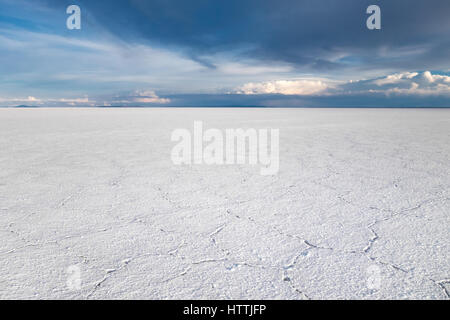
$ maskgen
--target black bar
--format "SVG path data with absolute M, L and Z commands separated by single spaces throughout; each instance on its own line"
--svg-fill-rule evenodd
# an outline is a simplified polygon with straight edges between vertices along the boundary
M 354 317 L 360 319 L 377 316 L 384 317 L 391 315 L 390 307 L 402 307 L 402 317 L 432 308 L 440 307 L 448 309 L 448 301 L 341 301 L 332 300 L 326 301 L 315 301 L 245 300 L 169 300 L 156 301 L 152 300 L 127 300 L 123 301 L 105 300 L 97 301 L 0 301 L 3 312 L 10 307 L 16 318 L 22 312 L 29 313 L 31 309 L 40 314 L 40 307 L 44 313 L 59 317 L 68 315 L 82 319 L 95 315 L 100 316 L 112 313 L 116 316 L 124 317 L 128 319 L 140 314 L 139 318 L 148 319 L 288 319 L 292 318 L 301 319 L 310 319 L 320 317 L 332 318 L 337 317 Z M 55 314 L 54 310 L 62 310 Z

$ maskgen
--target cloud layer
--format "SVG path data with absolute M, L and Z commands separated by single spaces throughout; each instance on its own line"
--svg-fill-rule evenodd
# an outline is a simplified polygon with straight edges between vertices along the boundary
M 325 91 L 329 87 L 326 83 L 320 80 L 278 80 L 272 81 L 259 83 L 255 83 L 251 82 L 244 85 L 236 90 L 236 93 L 245 94 L 273 94 L 296 95 L 313 95 L 321 93 Z
M 382 11 L 382 30 L 372 32 L 366 28 L 366 10 L 369 5 L 374 4 L 372 0 L 349 0 L 345 1 L 327 0 L 316 1 L 304 0 L 246 0 L 211 1 L 195 0 L 191 1 L 179 0 L 150 1 L 142 0 L 93 1 L 80 0 L 76 2 L 87 12 L 91 27 L 99 25 L 124 41 L 134 43 L 161 43 L 178 48 L 193 59 L 209 67 L 216 66 L 209 56 L 221 52 L 239 52 L 240 57 L 250 57 L 265 61 L 289 63 L 300 69 L 318 72 L 337 70 L 344 72 L 358 70 L 362 72 L 375 68 L 383 71 L 439 69 L 442 63 L 448 63 L 450 52 L 450 20 L 448 16 L 450 9 L 450 0 L 376 0 Z M 56 6 L 63 6 L 74 1 L 46 0 Z
M 426 72 L 407 72 L 389 75 L 373 79 L 342 81 L 326 79 L 277 80 L 260 82 L 248 82 L 228 93 L 188 94 L 168 94 L 164 96 L 157 95 L 154 90 L 137 90 L 120 94 L 111 94 L 73 98 L 43 98 L 31 96 L 20 98 L 0 98 L 0 105 L 7 106 L 27 105 L 40 106 L 200 106 L 239 106 L 314 107 L 346 107 L 365 106 L 376 107 L 424 107 L 448 107 L 450 99 L 450 76 L 424 71 Z
M 382 29 L 373 31 L 366 29 L 366 8 L 374 1 L 364 0 L 335 1 L 285 0 L 208 1 L 200 0 L 118 0 L 113 2 L 104 0 L 0 0 L 0 105 L 79 106 L 109 105 L 140 106 L 219 106 L 254 105 L 287 106 L 407 106 L 450 106 L 449 89 L 450 63 L 450 0 L 378 0 L 382 15 Z M 69 4 L 79 4 L 82 15 L 82 29 L 75 31 L 66 29 L 66 9 Z
M 365 90 L 370 93 L 380 93 L 388 95 L 400 95 L 423 96 L 439 96 L 450 97 L 450 75 L 434 74 L 428 70 L 424 72 L 407 72 L 390 75 L 371 81 L 367 81 L 353 82 L 347 85 L 352 90 Z
M 389 95 L 393 94 L 402 95 L 439 95 L 450 96 L 450 76 L 437 74 L 433 74 L 429 71 L 423 72 L 407 72 L 394 74 L 370 80 L 333 81 L 328 79 L 308 80 L 278 80 L 258 83 L 254 82 L 247 83 L 233 91 L 238 94 L 270 94 L 293 95 L 305 96 L 367 94 L 380 94 Z

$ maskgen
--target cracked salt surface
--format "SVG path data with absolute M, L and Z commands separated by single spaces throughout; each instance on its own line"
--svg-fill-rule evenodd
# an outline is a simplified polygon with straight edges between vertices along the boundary
M 188 299 L 449 299 L 450 281 L 450 205 L 450 110 L 262 109 L 0 109 L 0 299 L 31 298 L 96 299 L 107 298 Z M 206 128 L 280 128 L 280 173 L 275 176 L 260 176 L 257 168 L 246 166 L 173 166 L 170 157 L 171 148 L 170 133 L 177 128 L 192 128 L 194 120 L 202 120 Z M 82 289 L 74 290 L 67 286 L 69 266 L 79 266 Z

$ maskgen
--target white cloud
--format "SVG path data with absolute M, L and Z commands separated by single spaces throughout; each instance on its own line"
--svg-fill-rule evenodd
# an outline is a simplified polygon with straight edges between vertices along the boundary
M 29 96 L 25 98 L 20 97 L 16 98 L 8 98 L 0 97 L 0 103 L 4 106 L 8 106 L 25 105 L 32 105 L 30 104 L 37 105 L 41 105 L 45 102 L 41 99 L 39 99 L 33 96 Z
M 60 99 L 50 99 L 47 101 L 54 102 L 60 102 L 67 103 L 75 105 L 76 104 L 84 104 L 89 103 L 89 98 L 87 97 L 83 97 L 85 98 L 67 99 L 64 98 Z
M 253 82 L 247 83 L 237 89 L 236 93 L 249 95 L 252 94 L 272 94 L 295 95 L 315 95 L 324 92 L 330 86 L 322 80 L 275 80 L 277 81 L 259 82 Z
M 262 82 L 249 82 L 236 89 L 234 93 L 249 95 L 262 94 L 272 94 L 295 95 L 305 96 L 326 95 L 362 95 L 366 94 L 403 95 L 439 95 L 446 96 L 450 95 L 450 76 L 434 74 L 428 70 L 424 72 L 407 72 L 388 75 L 384 77 L 376 79 L 340 81 L 334 81 L 329 79 L 317 78 L 294 80 L 278 80 Z
M 11 98 L 0 98 L 0 102 L 5 106 L 28 105 L 66 106 L 91 106 L 100 105 L 104 106 L 111 105 L 117 105 L 124 104 L 122 105 L 151 104 L 165 104 L 170 102 L 171 100 L 167 98 L 161 98 L 153 90 L 136 90 L 130 94 L 122 97 L 114 97 L 105 99 L 105 97 L 91 99 L 87 96 L 80 98 L 37 98 L 33 96 L 29 96 L 26 98 L 19 97 Z
M 372 81 L 378 86 L 383 88 L 379 90 L 372 90 L 372 92 L 383 92 L 387 94 L 421 95 L 450 95 L 450 76 L 433 74 L 429 71 L 426 71 L 421 73 L 413 72 L 392 75 Z
M 128 97 L 124 98 L 126 99 L 113 100 L 113 103 L 118 104 L 116 103 L 130 104 L 134 103 L 157 104 L 166 104 L 170 102 L 171 100 L 167 98 L 161 98 L 157 96 L 155 92 L 150 90 L 136 90 L 135 92 Z
M 393 84 L 398 83 L 403 79 L 409 79 L 413 78 L 419 74 L 416 72 L 408 72 L 404 73 L 401 73 L 397 74 L 389 75 L 386 77 L 372 81 L 377 85 L 380 86 L 388 84 Z
M 450 76 L 438 75 L 434 75 L 430 73 L 432 72 L 426 71 L 423 74 L 424 78 L 430 83 L 438 82 L 445 83 L 449 83 L 450 85 Z
M 65 106 L 63 105 L 84 105 L 89 103 L 89 99 L 87 96 L 82 98 L 37 98 L 33 96 L 29 96 L 25 98 L 20 97 L 12 98 L 0 98 L 0 103 L 4 103 L 8 106 L 14 106 L 20 104 L 35 105 L 52 104 Z
M 73 93 L 72 88 L 95 96 L 100 88 L 106 86 L 114 90 L 128 91 L 144 86 L 157 83 L 159 87 L 165 87 L 172 90 L 190 83 L 184 79 L 204 71 L 205 67 L 176 51 L 147 45 L 130 44 L 125 45 L 114 38 L 109 38 L 90 40 L 73 37 L 65 37 L 51 34 L 18 30 L 4 29 L 0 31 L 0 50 L 7 61 L 1 66 L 0 81 L 11 81 L 15 85 L 7 91 L 0 87 L 0 95 L 19 95 L 30 86 L 35 86 L 43 81 L 58 83 L 59 94 L 70 97 Z M 50 90 L 42 89 L 38 94 L 50 96 L 54 94 Z

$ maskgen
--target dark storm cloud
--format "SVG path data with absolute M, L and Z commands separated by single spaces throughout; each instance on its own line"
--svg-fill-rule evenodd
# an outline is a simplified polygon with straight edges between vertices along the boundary
M 124 40 L 130 42 L 145 42 L 178 48 L 193 59 L 209 67 L 215 67 L 204 57 L 219 52 L 233 51 L 245 56 L 262 60 L 288 62 L 297 67 L 319 71 L 350 69 L 367 70 L 379 68 L 406 70 L 442 69 L 450 67 L 450 0 L 315 0 L 230 0 L 226 1 L 210 0 L 123 0 L 113 1 L 99 0 L 95 1 L 75 0 L 92 20 Z M 382 12 L 382 30 L 369 31 L 365 25 L 367 17 L 366 8 L 372 4 L 380 5 Z M 75 1 L 46 0 L 49 5 L 64 6 Z

